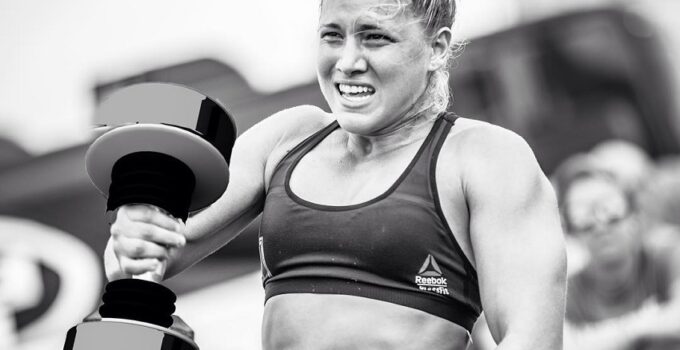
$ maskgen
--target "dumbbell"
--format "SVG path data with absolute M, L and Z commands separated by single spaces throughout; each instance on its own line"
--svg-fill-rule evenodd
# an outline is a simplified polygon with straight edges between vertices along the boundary
M 146 204 L 177 219 L 185 221 L 191 213 L 205 208 L 217 200 L 226 189 L 229 178 L 229 161 L 237 133 L 234 121 L 224 107 L 217 101 L 193 89 L 181 85 L 165 83 L 141 83 L 122 88 L 110 94 L 98 107 L 95 114 L 103 132 L 88 148 L 85 161 L 88 174 L 93 184 L 107 199 L 107 212 L 113 212 L 124 204 Z M 67 333 L 64 350 L 121 350 L 199 350 L 191 336 L 173 329 L 176 294 L 160 283 L 166 266 L 162 266 L 156 271 L 126 279 L 109 282 L 106 286 L 99 312 L 101 319 L 90 321 L 86 320 L 70 329 Z

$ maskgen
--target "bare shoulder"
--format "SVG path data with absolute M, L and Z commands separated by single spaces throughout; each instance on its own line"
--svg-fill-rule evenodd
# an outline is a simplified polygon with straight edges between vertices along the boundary
M 531 187 L 539 185 L 543 187 L 548 183 L 529 144 L 519 135 L 508 129 L 482 121 L 464 118 L 459 118 L 447 138 L 440 160 L 451 162 L 457 165 L 458 175 L 466 192 L 475 188 L 492 188 L 504 184 L 519 187 Z
M 305 105 L 290 108 L 280 111 L 261 121 L 246 131 L 238 138 L 236 146 L 262 152 L 264 157 L 269 157 L 270 154 L 281 147 L 286 147 L 292 143 L 299 142 L 309 135 L 327 125 L 332 121 L 332 116 L 315 106 Z
M 452 162 L 459 165 L 458 168 L 465 169 L 469 171 L 486 171 L 505 167 L 523 165 L 523 169 L 530 171 L 540 171 L 537 161 L 532 150 L 526 141 L 519 135 L 508 129 L 482 121 L 465 118 L 458 118 L 454 126 L 449 134 L 442 150 L 440 160 L 446 162 Z
M 282 110 L 263 120 L 245 132 L 237 139 L 232 157 L 232 162 L 247 165 L 249 174 L 259 173 L 265 175 L 256 177 L 263 180 L 262 185 L 268 188 L 268 182 L 276 166 L 291 149 L 308 137 L 332 122 L 332 116 L 315 106 L 304 105 Z
M 291 143 L 296 144 L 315 132 L 330 124 L 333 120 L 332 115 L 315 106 L 309 105 L 303 105 L 283 110 L 271 116 L 267 122 L 271 123 L 271 127 L 276 129 L 280 132 L 279 137 L 279 146 L 287 147 Z
M 456 122 L 455 126 L 449 134 L 447 142 L 456 146 L 448 148 L 456 151 L 457 155 L 467 162 L 473 162 L 483 164 L 493 160 L 501 163 L 505 163 L 526 158 L 525 161 L 536 161 L 533 152 L 528 144 L 521 136 L 510 130 L 499 126 L 482 121 L 464 118 L 459 118 Z

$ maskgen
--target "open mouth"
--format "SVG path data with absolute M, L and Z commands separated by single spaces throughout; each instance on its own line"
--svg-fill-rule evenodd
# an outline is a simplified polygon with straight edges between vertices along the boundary
M 373 87 L 365 85 L 361 85 L 345 84 L 341 83 L 335 85 L 342 97 L 350 100 L 359 101 L 367 99 L 375 93 L 375 89 Z

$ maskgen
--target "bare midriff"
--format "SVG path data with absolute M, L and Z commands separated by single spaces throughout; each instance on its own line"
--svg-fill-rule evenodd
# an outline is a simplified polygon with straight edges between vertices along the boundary
M 468 333 L 464 328 L 452 322 L 416 309 L 377 300 L 355 296 L 320 294 L 304 294 L 283 294 L 270 298 L 265 305 L 262 334 L 264 350 L 285 350 L 289 349 L 302 350 L 348 349 L 433 350 L 465 350 L 468 342 Z

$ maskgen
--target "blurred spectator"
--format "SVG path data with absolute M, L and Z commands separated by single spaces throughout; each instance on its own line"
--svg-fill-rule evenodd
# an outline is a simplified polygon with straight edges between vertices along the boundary
M 649 212 L 650 217 L 656 221 L 663 222 L 677 226 L 680 226 L 680 157 L 676 156 L 670 156 L 657 162 L 656 170 L 649 179 L 648 184 L 641 193 L 641 199 L 644 209 Z
M 565 349 L 593 349 L 603 350 L 646 349 L 680 349 L 680 247 L 677 240 L 673 244 L 659 245 L 645 239 L 648 229 L 631 186 L 622 185 L 616 176 L 600 167 L 601 161 L 597 156 L 579 155 L 568 160 L 557 169 L 554 179 L 559 198 L 564 226 L 569 238 L 585 249 L 587 259 L 582 270 L 572 275 L 569 282 L 565 334 Z
M 592 149 L 591 154 L 598 167 L 611 173 L 617 180 L 621 184 L 628 189 L 636 192 L 642 190 L 648 182 L 653 171 L 654 165 L 648 154 L 639 146 L 631 142 L 620 140 L 608 140 L 600 143 Z
M 680 234 L 680 167 L 680 159 L 676 156 L 666 158 L 655 163 L 641 147 L 633 143 L 621 140 L 607 140 L 594 147 L 590 153 L 594 166 L 610 173 L 627 190 L 633 192 L 639 205 L 639 210 L 645 213 L 641 218 L 646 221 L 647 232 L 645 239 L 651 244 L 665 245 L 670 244 L 677 239 Z

